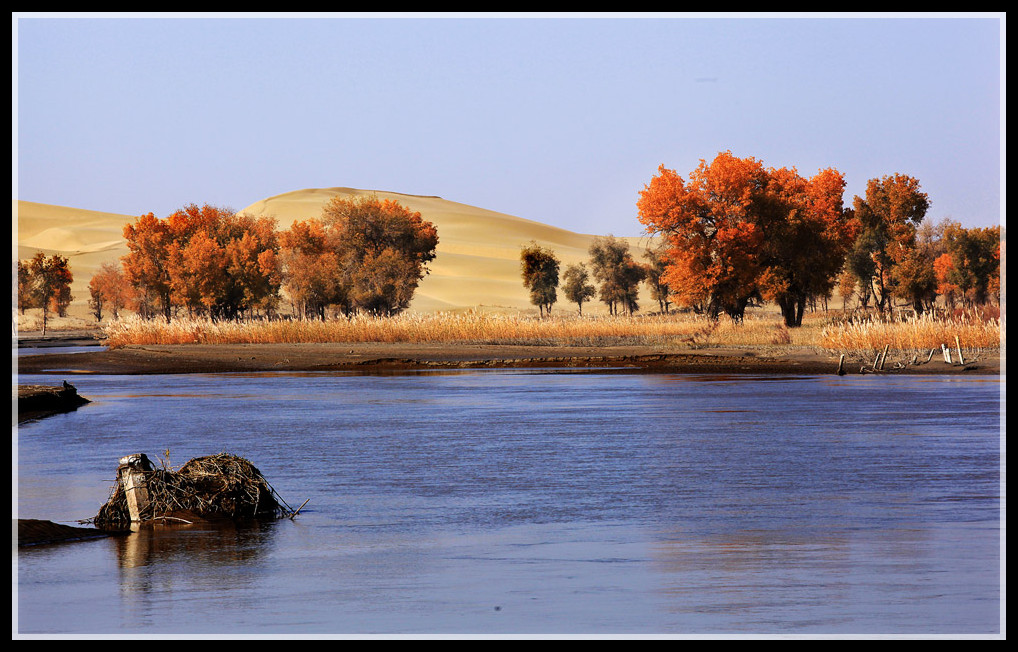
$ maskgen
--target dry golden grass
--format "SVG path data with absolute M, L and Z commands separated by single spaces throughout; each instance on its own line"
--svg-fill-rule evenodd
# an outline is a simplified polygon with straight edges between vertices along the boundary
M 972 313 L 949 318 L 936 318 L 927 313 L 921 316 L 892 321 L 884 321 L 871 317 L 851 320 L 826 326 L 820 330 L 816 345 L 822 349 L 847 351 L 879 349 L 886 346 L 891 350 L 905 351 L 939 349 L 942 344 L 955 345 L 955 337 L 965 348 L 984 349 L 999 349 L 1001 342 L 1001 323 L 999 318 L 984 318 Z
M 110 323 L 103 329 L 108 346 L 115 348 L 130 344 L 222 344 L 359 342 L 404 343 L 464 343 L 587 346 L 654 344 L 699 348 L 725 347 L 808 348 L 829 352 L 873 351 L 887 346 L 896 351 L 915 351 L 939 348 L 942 343 L 954 345 L 956 335 L 966 348 L 993 349 L 1000 347 L 1000 320 L 971 318 L 946 320 L 923 317 L 897 321 L 883 321 L 873 318 L 834 321 L 820 314 L 808 316 L 801 328 L 787 329 L 775 313 L 749 314 L 740 325 L 725 318 L 715 321 L 685 313 L 624 317 L 561 315 L 543 319 L 525 314 L 496 314 L 468 311 L 464 313 L 409 313 L 387 318 L 355 316 L 349 319 L 218 322 L 202 319 L 176 319 L 170 323 L 127 318 Z

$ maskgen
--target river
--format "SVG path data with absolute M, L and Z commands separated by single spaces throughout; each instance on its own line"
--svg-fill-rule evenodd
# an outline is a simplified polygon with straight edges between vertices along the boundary
M 109 495 L 118 458 L 136 452 L 178 466 L 192 457 L 227 452 L 252 460 L 288 504 L 308 503 L 297 517 L 252 526 L 174 528 L 119 537 L 17 549 L 15 623 L 22 635 L 385 635 L 605 635 L 638 636 L 753 635 L 996 635 L 1002 628 L 1001 486 L 1003 378 L 983 376 L 711 376 L 548 370 L 484 370 L 355 375 L 282 373 L 139 376 L 83 375 L 69 379 L 92 404 L 18 427 L 15 447 L 18 516 L 69 523 L 94 516 Z M 20 376 L 18 383 L 53 384 L 54 376 Z

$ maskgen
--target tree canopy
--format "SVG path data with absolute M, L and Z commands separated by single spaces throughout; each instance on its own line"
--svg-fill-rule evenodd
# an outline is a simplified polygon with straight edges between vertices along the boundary
M 771 299 L 780 306 L 786 325 L 799 327 L 807 300 L 830 291 L 854 234 L 854 222 L 841 204 L 845 181 L 836 169 L 821 170 L 811 178 L 803 178 L 792 168 L 766 168 L 755 158 L 740 158 L 722 151 L 709 163 L 703 159 L 687 180 L 663 166 L 641 192 L 638 203 L 639 219 L 651 232 L 661 235 L 665 241 L 664 258 L 666 270 L 662 277 L 677 302 L 715 318 L 722 312 L 739 321 L 751 301 Z
M 646 276 L 646 269 L 632 258 L 627 241 L 609 235 L 595 238 L 588 248 L 594 277 L 600 283 L 599 298 L 607 306 L 611 315 L 616 315 L 623 310 L 632 315 L 639 309 L 638 298 L 639 285 Z
M 336 196 L 326 205 L 321 218 L 327 232 L 331 250 L 336 256 L 340 272 L 340 283 L 351 308 L 376 315 L 392 315 L 404 310 L 409 306 L 420 281 L 428 274 L 427 264 L 435 258 L 439 240 L 437 230 L 432 223 L 424 220 L 420 212 L 412 211 L 395 201 L 371 196 L 349 199 Z
M 578 313 L 582 315 L 582 308 L 583 304 L 593 298 L 596 293 L 596 289 L 590 282 L 590 275 L 585 264 L 581 262 L 568 266 L 563 275 L 563 284 L 562 288 L 565 296 L 569 301 L 578 305 Z
M 921 260 L 915 252 L 917 230 L 931 205 L 927 194 L 921 191 L 919 181 L 912 177 L 898 173 L 868 180 L 864 198 L 856 196 L 853 201 L 854 216 L 858 223 L 859 233 L 849 255 L 849 263 L 853 272 L 861 282 L 869 284 L 879 310 L 889 309 L 891 297 L 897 295 L 909 299 L 920 311 L 923 298 L 934 289 L 925 268 L 933 262 Z
M 324 318 L 326 306 L 336 306 L 345 313 L 361 311 L 377 315 L 392 315 L 407 307 L 434 254 L 439 239 L 434 225 L 395 201 L 370 197 L 347 199 L 335 196 L 324 208 L 320 216 L 294 222 L 288 230 L 278 232 L 274 218 L 255 217 L 212 206 L 191 204 L 160 220 L 149 212 L 124 228 L 129 253 L 122 260 L 125 278 L 135 291 L 137 311 L 147 318 L 161 312 L 168 321 L 176 309 L 217 319 L 233 319 L 255 310 L 273 312 L 284 286 L 299 314 Z
M 278 257 L 276 222 L 269 218 L 255 218 L 215 206 L 190 204 L 159 220 L 151 212 L 124 227 L 129 253 L 122 258 L 124 274 L 136 292 L 139 312 L 148 317 L 156 306 L 169 322 L 175 307 L 183 308 L 192 314 L 231 319 L 253 309 L 270 309 L 275 305 L 281 280 Z
M 534 241 L 523 247 L 520 254 L 521 270 L 524 285 L 530 292 L 530 299 L 532 304 L 538 306 L 542 318 L 546 311 L 549 315 L 552 307 L 557 300 L 557 289 L 559 282 L 559 274 L 560 262 L 552 251 L 541 246 Z
M 43 321 L 42 329 L 43 335 L 47 331 L 49 315 L 52 310 L 63 316 L 71 300 L 71 285 L 73 277 L 67 258 L 59 255 L 47 256 L 42 252 L 37 252 L 33 258 L 27 261 L 18 261 L 18 307 L 22 312 L 28 308 L 41 308 Z

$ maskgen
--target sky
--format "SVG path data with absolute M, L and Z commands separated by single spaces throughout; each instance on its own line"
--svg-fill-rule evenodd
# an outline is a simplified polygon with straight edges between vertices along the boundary
M 643 235 L 636 208 L 639 193 L 663 165 L 685 176 L 721 151 L 758 159 L 767 167 L 793 167 L 806 177 L 833 166 L 846 177 L 845 203 L 864 193 L 867 180 L 897 173 L 916 177 L 932 203 L 926 219 L 950 218 L 970 227 L 1003 224 L 1005 14 L 936 14 L 77 14 L 13 13 L 12 18 L 12 192 L 15 199 L 137 216 L 151 211 L 161 218 L 190 203 L 240 209 L 269 196 L 307 188 L 345 187 L 431 195 L 588 234 Z

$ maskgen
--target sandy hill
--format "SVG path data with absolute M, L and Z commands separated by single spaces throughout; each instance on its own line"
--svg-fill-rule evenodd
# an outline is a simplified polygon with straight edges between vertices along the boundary
M 522 309 L 532 308 L 520 277 L 519 255 L 521 247 L 533 241 L 554 251 L 562 262 L 562 267 L 588 259 L 588 249 L 595 236 L 577 233 L 529 220 L 436 197 L 336 187 L 324 189 L 308 189 L 284 193 L 255 203 L 239 211 L 250 215 L 274 217 L 282 228 L 286 228 L 296 220 L 319 216 L 324 205 L 335 195 L 357 196 L 372 195 L 397 201 L 435 224 L 440 238 L 436 258 L 430 265 L 430 274 L 422 281 L 411 308 L 420 311 L 453 310 L 471 307 Z M 646 238 L 626 238 L 635 257 L 642 260 L 643 252 L 650 241 Z M 558 310 L 571 310 L 560 295 Z M 647 310 L 652 306 L 648 295 L 641 303 Z M 598 307 L 588 304 L 590 309 L 596 311 Z
M 434 197 L 336 187 L 293 191 L 264 199 L 244 208 L 239 212 L 274 218 L 283 230 L 295 221 L 319 216 L 324 205 L 335 195 L 371 195 L 396 200 L 435 224 L 440 238 L 436 259 L 430 265 L 430 274 L 422 281 L 411 309 L 423 312 L 477 308 L 488 310 L 529 310 L 533 308 L 520 279 L 519 256 L 521 246 L 533 241 L 553 250 L 565 266 L 588 259 L 587 249 L 595 236 L 577 233 L 517 217 Z M 17 224 L 16 240 L 19 260 L 29 259 L 36 251 L 67 256 L 74 274 L 72 314 L 87 316 L 88 282 L 96 268 L 105 261 L 116 261 L 127 252 L 121 229 L 136 217 L 14 200 L 11 208 Z M 635 257 L 641 260 L 645 249 L 650 243 L 649 238 L 626 238 Z M 655 306 L 645 291 L 640 305 L 649 310 Z M 560 295 L 556 310 L 573 310 Z M 592 301 L 584 310 L 594 312 L 601 310 L 601 306 Z

